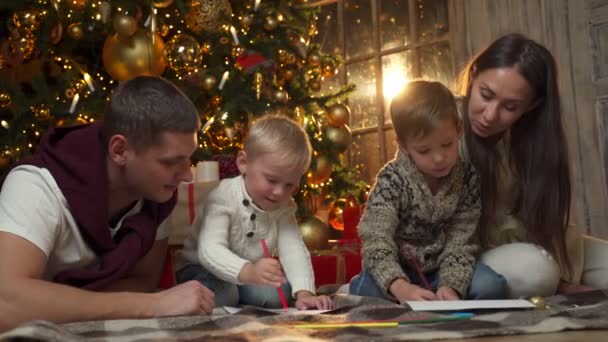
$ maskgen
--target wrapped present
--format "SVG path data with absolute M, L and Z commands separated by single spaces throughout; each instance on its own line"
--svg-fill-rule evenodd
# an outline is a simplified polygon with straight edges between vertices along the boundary
M 181 245 L 186 237 L 192 232 L 192 224 L 197 215 L 200 211 L 203 204 L 209 192 L 219 184 L 219 181 L 209 181 L 207 182 L 185 183 L 180 184 L 178 190 L 178 198 L 174 209 L 171 214 L 167 219 L 171 229 L 169 240 L 169 245 Z
M 332 249 L 312 252 L 311 259 L 315 276 L 315 286 L 317 287 L 328 284 L 343 284 L 349 282 L 351 278 L 361 272 L 361 260 L 360 249 L 354 248 L 347 246 L 338 246 Z
M 178 196 L 176 205 L 170 216 L 166 219 L 171 229 L 169 240 L 169 245 L 181 245 L 186 237 L 192 232 L 192 225 L 197 215 L 205 201 L 209 192 L 219 184 L 219 177 L 218 162 L 214 161 L 207 161 L 205 162 L 199 162 L 195 168 L 194 166 L 192 171 L 194 179 L 192 183 L 181 183 L 178 188 Z

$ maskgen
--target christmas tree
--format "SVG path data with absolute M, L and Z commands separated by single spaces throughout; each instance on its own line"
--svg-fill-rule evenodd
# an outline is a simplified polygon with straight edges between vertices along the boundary
M 34 151 L 42 133 L 50 127 L 90 122 L 102 118 L 104 107 L 111 92 L 119 82 L 140 75 L 159 75 L 172 81 L 188 95 L 199 109 L 203 125 L 199 137 L 199 148 L 193 156 L 193 162 L 209 159 L 228 160 L 240 149 L 250 123 L 257 117 L 269 112 L 287 115 L 301 124 L 310 135 L 314 150 L 312 164 L 296 196 L 302 209 L 314 210 L 313 199 L 328 196 L 330 200 L 340 199 L 343 207 L 345 195 L 360 193 L 365 184 L 357 179 L 356 170 L 345 167 L 344 154 L 352 140 L 348 126 L 349 110 L 343 102 L 353 86 L 347 85 L 333 93 L 322 92 L 323 81 L 336 76 L 340 60 L 334 56 L 322 53 L 315 41 L 318 7 L 306 0 L 127 0 L 28 0 L 1 3 L 0 17 L 6 25 L 0 28 L 0 142 L 0 170 Z

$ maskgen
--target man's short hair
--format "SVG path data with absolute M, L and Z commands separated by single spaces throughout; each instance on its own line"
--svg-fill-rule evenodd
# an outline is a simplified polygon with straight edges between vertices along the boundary
M 144 76 L 139 76 L 120 84 L 111 97 L 104 114 L 103 140 L 106 145 L 111 137 L 116 134 L 124 135 L 137 151 L 162 142 L 161 134 L 165 132 L 192 133 L 197 131 L 200 124 L 198 112 L 191 100 L 178 88 L 170 82 L 160 77 Z

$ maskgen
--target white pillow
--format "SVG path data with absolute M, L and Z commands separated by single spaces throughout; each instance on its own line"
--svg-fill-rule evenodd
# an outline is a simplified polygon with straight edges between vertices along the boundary
M 560 273 L 559 266 L 552 256 L 545 250 L 539 246 L 528 243 L 510 243 L 489 250 L 482 255 L 480 260 L 489 266 L 496 272 L 504 276 L 507 282 L 510 297 L 515 299 L 522 298 L 529 298 L 535 296 L 547 296 L 554 295 L 557 289 L 560 277 Z

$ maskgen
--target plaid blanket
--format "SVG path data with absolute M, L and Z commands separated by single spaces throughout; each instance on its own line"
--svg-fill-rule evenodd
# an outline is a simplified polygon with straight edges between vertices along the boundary
M 84 322 L 59 325 L 43 321 L 30 322 L 0 335 L 0 340 L 79 341 L 180 341 L 201 340 L 234 341 L 324 341 L 331 340 L 348 342 L 378 340 L 423 340 L 461 338 L 496 335 L 510 335 L 554 332 L 566 330 L 599 329 L 608 329 L 608 292 L 599 290 L 575 295 L 550 297 L 545 300 L 548 308 L 541 310 L 521 310 L 478 312 L 472 320 L 423 324 L 413 324 L 390 328 L 372 328 L 350 327 L 338 329 L 295 329 L 293 324 L 324 322 L 342 322 L 368 320 L 401 320 L 423 315 L 430 316 L 439 314 L 414 312 L 403 306 L 378 299 L 350 296 L 335 296 L 338 309 L 326 313 L 314 315 L 306 314 L 282 315 L 252 307 L 246 307 L 237 314 L 229 314 L 219 308 L 210 316 L 189 316 L 134 320 L 119 320 Z

